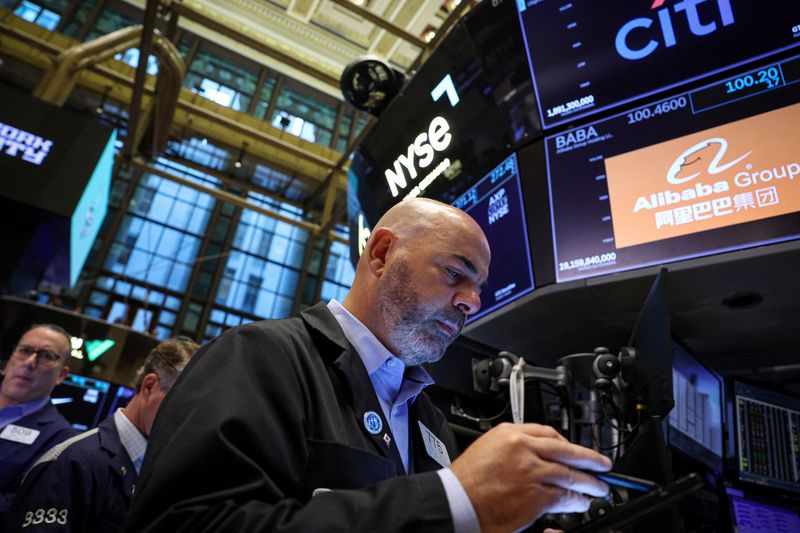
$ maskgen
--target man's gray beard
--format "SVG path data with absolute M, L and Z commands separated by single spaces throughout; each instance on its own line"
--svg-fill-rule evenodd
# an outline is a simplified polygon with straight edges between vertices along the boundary
M 415 287 L 411 280 L 410 269 L 406 260 L 399 259 L 387 274 L 381 297 L 381 308 L 386 323 L 392 327 L 388 334 L 389 340 L 398 352 L 394 354 L 407 366 L 436 362 L 443 356 L 445 350 L 456 336 L 444 340 L 444 333 L 437 331 L 435 320 L 439 318 L 454 323 L 463 324 L 464 315 L 454 308 L 452 314 L 444 311 L 430 315 L 420 306 Z

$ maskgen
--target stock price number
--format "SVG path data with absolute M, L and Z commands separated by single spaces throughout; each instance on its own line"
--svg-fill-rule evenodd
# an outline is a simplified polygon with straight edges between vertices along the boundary
M 574 111 L 586 107 L 591 107 L 594 103 L 594 95 L 589 95 L 579 99 L 573 100 L 569 102 L 552 107 L 547 110 L 547 116 L 550 118 Z
M 770 67 L 753 74 L 747 74 L 725 82 L 726 93 L 731 94 L 753 87 L 764 86 L 768 89 L 774 88 L 781 84 L 781 76 L 778 67 Z
M 652 106 L 641 108 L 627 114 L 628 124 L 634 124 L 657 116 L 675 111 L 684 108 L 687 104 L 687 99 L 684 95 L 658 103 Z
M 607 253 L 571 260 L 563 262 L 559 262 L 559 271 L 561 272 L 569 270 L 593 268 L 601 266 L 605 264 L 616 262 L 616 253 L 614 252 Z

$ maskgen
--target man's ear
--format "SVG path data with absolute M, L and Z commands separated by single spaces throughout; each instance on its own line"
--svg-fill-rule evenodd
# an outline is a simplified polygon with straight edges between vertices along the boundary
M 377 277 L 381 276 L 385 269 L 389 251 L 396 241 L 396 237 L 390 229 L 382 227 L 373 231 L 368 245 L 364 253 L 367 254 L 368 264 L 371 272 Z
M 55 384 L 56 386 L 60 384 L 65 378 L 69 372 L 70 371 L 69 367 L 65 365 L 60 371 L 56 379 Z
M 160 380 L 155 373 L 148 373 L 143 377 L 139 393 L 146 395 L 148 395 L 153 392 L 156 388 L 160 387 Z

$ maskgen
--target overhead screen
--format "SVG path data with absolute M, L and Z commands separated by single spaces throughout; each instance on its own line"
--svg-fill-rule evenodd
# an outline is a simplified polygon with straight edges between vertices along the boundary
M 34 288 L 41 280 L 67 287 L 74 285 L 107 212 L 116 137 L 116 130 L 98 121 L 96 117 L 49 104 L 15 88 L 0 84 L 0 177 L 3 185 L 0 192 L 5 230 L 0 230 L 8 256 L 3 271 L 16 271 L 11 293 Z
M 487 285 L 481 293 L 481 311 L 469 318 L 470 322 L 533 290 L 534 284 L 526 225 L 526 220 L 520 185 L 519 169 L 516 156 L 512 155 L 485 176 L 451 204 L 470 214 L 482 228 L 492 248 L 492 258 Z
M 800 177 L 800 159 L 796 153 L 800 142 L 800 103 L 800 57 L 793 57 L 742 73 L 728 79 L 682 93 L 545 138 L 547 176 L 550 190 L 556 281 L 564 281 L 793 239 L 800 236 L 800 200 L 796 185 Z
M 482 293 L 481 316 L 532 290 L 534 285 L 518 162 L 513 150 L 541 135 L 528 71 L 513 2 L 502 2 L 496 5 L 484 2 L 458 23 L 385 111 L 353 156 L 349 170 L 348 207 L 352 234 L 351 259 L 355 262 L 365 244 L 370 229 L 389 208 L 403 200 L 418 197 L 433 198 L 459 206 L 472 215 L 484 229 L 492 249 L 492 262 L 489 285 Z
M 795 0 L 774 0 L 765 4 L 749 0 L 637 0 L 620 5 L 588 0 L 561 1 L 518 0 L 519 14 L 543 127 L 551 127 L 690 82 L 800 44 L 800 21 Z

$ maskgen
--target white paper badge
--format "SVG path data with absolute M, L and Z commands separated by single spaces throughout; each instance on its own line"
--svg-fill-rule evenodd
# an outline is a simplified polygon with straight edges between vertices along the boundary
M 420 421 L 418 421 L 426 450 L 429 456 L 440 465 L 443 467 L 448 467 L 451 462 L 446 448 L 442 441 Z
M 382 429 L 382 420 L 380 416 L 374 411 L 368 411 L 364 413 L 363 420 L 364 425 L 368 432 L 373 435 L 376 435 L 380 433 Z
M 28 445 L 32 444 L 41 432 L 38 430 L 12 424 L 8 424 L 0 433 L 0 439 L 3 439 Z

